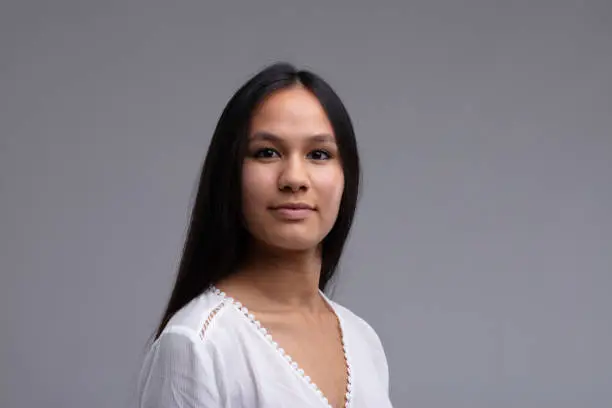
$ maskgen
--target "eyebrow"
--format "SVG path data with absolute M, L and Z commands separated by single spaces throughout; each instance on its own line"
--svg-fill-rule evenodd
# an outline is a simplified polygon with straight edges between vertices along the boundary
M 255 132 L 250 139 L 253 141 L 257 140 L 261 140 L 273 142 L 283 142 L 282 138 L 274 134 L 263 131 Z M 309 141 L 318 142 L 337 143 L 335 139 L 332 135 L 328 134 L 316 134 L 308 137 Z

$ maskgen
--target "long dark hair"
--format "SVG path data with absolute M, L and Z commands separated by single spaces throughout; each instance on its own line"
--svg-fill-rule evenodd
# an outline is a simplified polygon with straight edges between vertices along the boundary
M 277 90 L 301 84 L 316 96 L 328 116 L 336 137 L 344 174 L 345 183 L 338 216 L 333 227 L 322 243 L 322 262 L 319 288 L 324 291 L 335 273 L 354 218 L 359 191 L 360 167 L 357 145 L 351 120 L 341 100 L 330 86 L 321 78 L 310 71 L 299 70 L 287 63 L 277 63 L 265 68 L 245 83 L 231 98 L 221 115 L 214 133 L 204 162 L 186 239 L 174 287 L 165 311 L 155 334 L 156 340 L 172 316 L 185 305 L 208 289 L 214 283 L 236 272 L 245 255 L 249 234 L 243 225 L 241 202 L 241 181 L 242 167 L 252 113 L 259 103 L 268 95 Z

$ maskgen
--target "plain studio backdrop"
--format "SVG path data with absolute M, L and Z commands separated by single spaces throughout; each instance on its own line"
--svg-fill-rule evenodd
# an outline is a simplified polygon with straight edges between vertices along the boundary
M 160 316 L 173 282 L 200 167 L 221 109 L 238 86 L 261 67 L 282 59 L 317 71 L 335 87 L 353 116 L 363 161 L 364 185 L 356 222 L 346 252 L 334 298 L 363 317 L 379 332 L 389 358 L 392 400 L 397 407 L 440 408 L 599 408 L 612 406 L 612 5 L 609 1 L 494 1 L 488 0 L 348 1 L 44 1 L 4 0 L 0 7 L 0 407 L 128 407 L 134 405 L 135 383 L 146 342 Z

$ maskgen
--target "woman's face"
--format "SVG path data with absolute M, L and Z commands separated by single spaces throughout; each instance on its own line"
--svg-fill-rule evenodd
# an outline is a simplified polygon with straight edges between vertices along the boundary
M 317 247 L 333 226 L 337 217 L 344 186 L 344 176 L 334 133 L 325 111 L 315 96 L 301 85 L 277 91 L 268 96 L 254 112 L 250 124 L 247 154 L 243 166 L 242 181 L 243 211 L 248 230 L 255 239 L 264 245 L 287 250 L 305 250 Z

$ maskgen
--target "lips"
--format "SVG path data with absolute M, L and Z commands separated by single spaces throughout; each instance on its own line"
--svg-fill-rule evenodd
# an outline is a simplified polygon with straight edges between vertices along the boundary
M 287 203 L 276 206 L 274 206 L 273 209 L 277 209 L 298 210 L 314 210 L 314 207 L 310 206 L 309 204 L 303 203 Z
M 304 203 L 285 203 L 280 205 L 272 207 L 273 213 L 278 217 L 285 220 L 297 221 L 305 219 L 309 216 L 315 211 L 314 207 L 308 204 Z

